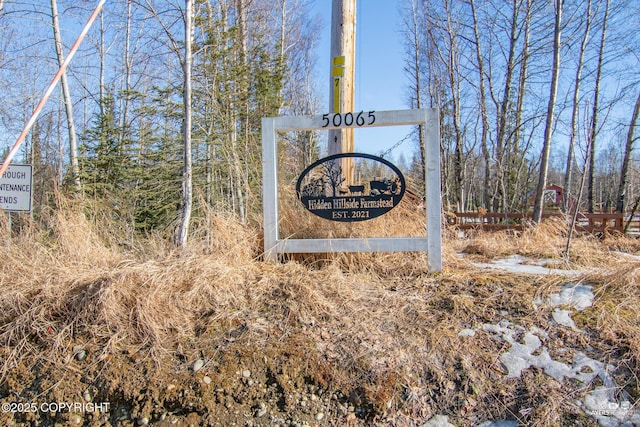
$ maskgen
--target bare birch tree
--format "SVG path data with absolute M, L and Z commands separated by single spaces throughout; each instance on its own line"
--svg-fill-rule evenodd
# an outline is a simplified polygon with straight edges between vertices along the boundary
M 626 139 L 624 154 L 620 175 L 620 179 L 617 197 L 616 208 L 616 212 L 624 212 L 625 206 L 625 200 L 628 177 L 629 167 L 631 160 L 633 145 L 635 141 L 635 130 L 640 114 L 640 93 L 639 93 L 635 104 L 632 116 L 630 121 Z
M 191 82 L 192 46 L 192 37 L 193 31 L 192 26 L 193 6 L 191 0 L 185 0 L 184 33 L 185 37 L 184 50 L 184 59 L 182 63 L 183 69 L 183 123 L 184 165 L 182 187 L 183 185 L 183 202 L 181 222 L 177 238 L 177 243 L 181 248 L 185 248 L 187 244 L 193 200 L 192 167 L 192 153 L 191 140 L 192 120 L 191 99 L 192 95 Z
M 453 149 L 447 148 L 447 151 L 452 151 L 453 177 L 452 187 L 453 203 L 458 211 L 465 211 L 465 190 L 464 183 L 465 169 L 463 152 L 464 148 L 464 136 L 461 121 L 461 58 L 460 35 L 462 31 L 461 24 L 457 17 L 459 9 L 454 6 L 460 6 L 451 0 L 446 0 L 439 6 L 427 11 L 428 22 L 426 22 L 429 41 L 435 55 L 432 60 L 438 61 L 446 74 L 446 103 L 451 109 L 449 116 L 453 133 L 452 138 L 444 138 L 445 145 L 453 143 Z M 447 195 L 446 200 L 450 201 Z
M 546 121 L 544 133 L 543 149 L 541 158 L 540 171 L 533 211 L 533 222 L 541 223 L 544 206 L 544 194 L 547 182 L 549 159 L 553 129 L 554 117 L 560 67 L 561 31 L 562 20 L 563 0 L 555 0 L 555 21 L 554 28 L 553 59 L 551 85 L 546 116 Z
M 410 101 L 411 108 L 423 108 L 422 95 L 423 88 L 422 85 L 422 64 L 421 53 L 423 46 L 420 22 L 420 2 L 417 0 L 404 0 L 403 19 L 407 59 L 404 70 L 409 76 L 409 81 Z M 420 176 L 424 176 L 425 155 L 424 136 L 424 130 L 422 124 L 418 128 L 418 146 L 420 162 Z
M 588 0 L 586 6 L 585 26 L 580 45 L 578 55 L 578 59 L 574 81 L 571 122 L 570 127 L 569 143 L 565 173 L 564 182 L 564 188 L 565 196 L 563 199 L 563 210 L 566 211 L 570 208 L 568 204 L 570 198 L 571 192 L 574 158 L 574 149 L 578 133 L 579 96 L 582 77 L 582 72 L 584 65 L 584 59 L 592 21 L 592 0 Z
M 446 35 L 446 39 L 448 43 L 448 51 L 446 55 L 446 60 L 449 82 L 451 89 L 451 100 L 455 143 L 454 152 L 454 198 L 459 212 L 464 212 L 466 208 L 464 181 L 465 177 L 465 168 L 463 156 L 464 138 L 461 122 L 461 86 L 460 51 L 458 39 L 460 31 L 460 24 L 453 19 L 454 13 L 449 11 L 449 2 L 446 2 L 447 8 Z
M 518 81 L 517 101 L 515 110 L 514 127 L 511 148 L 507 157 L 507 166 L 510 177 L 510 182 L 503 186 L 503 203 L 505 211 L 510 211 L 518 204 L 522 201 L 522 194 L 526 192 L 526 180 L 521 178 L 526 162 L 526 157 L 522 155 L 527 149 L 521 146 L 521 141 L 524 130 L 524 119 L 523 119 L 528 80 L 529 76 L 529 62 L 531 57 L 530 50 L 530 40 L 532 13 L 533 0 L 524 0 L 524 23 L 522 49 L 520 56 L 520 71 Z M 510 192 L 512 200 L 507 200 Z
M 485 208 L 489 207 L 488 205 L 491 195 L 491 155 L 488 146 L 488 136 L 490 131 L 489 118 L 487 108 L 487 96 L 485 84 L 486 75 L 484 60 L 482 52 L 482 48 L 475 0 L 470 0 L 471 14 L 472 12 L 475 54 L 477 63 L 478 79 L 479 105 L 481 124 L 481 135 L 480 140 L 482 153 L 484 160 L 484 169 L 483 202 Z
M 79 189 L 81 185 L 79 171 L 77 142 L 73 111 L 73 106 L 70 94 L 66 70 L 61 77 L 61 85 L 63 93 L 66 116 L 69 141 L 69 157 L 73 182 L 76 189 Z M 58 15 L 57 4 L 57 0 L 51 0 L 51 5 L 53 32 L 58 65 L 61 67 L 64 62 L 64 56 L 60 33 L 60 29 Z
M 123 78 L 123 90 L 124 94 L 122 102 L 120 126 L 122 130 L 121 133 L 121 145 L 128 138 L 130 133 L 128 120 L 129 114 L 131 83 L 132 63 L 133 61 L 131 51 L 131 31 L 132 9 L 132 0 L 127 0 L 126 5 L 125 31 L 124 35 L 125 39 L 123 57 L 123 65 L 124 69 Z
M 185 9 L 183 17 L 184 31 L 184 56 L 182 56 L 178 43 L 171 31 L 165 24 L 151 3 L 146 1 L 147 8 L 161 26 L 170 43 L 172 52 L 176 54 L 182 67 L 183 75 L 182 89 L 183 111 L 182 123 L 183 155 L 182 190 L 182 208 L 180 224 L 175 237 L 175 244 L 183 249 L 187 246 L 193 202 L 193 179 L 192 156 L 192 146 L 191 142 L 192 136 L 192 81 L 191 77 L 192 69 L 193 14 L 193 5 L 192 0 L 185 0 Z
M 518 39 L 518 25 L 520 4 L 518 0 L 512 0 L 512 13 L 510 19 L 510 31 L 508 45 L 508 51 L 504 84 L 501 101 L 496 100 L 497 118 L 497 131 L 496 140 L 495 159 L 497 171 L 496 175 L 497 181 L 493 197 L 493 210 L 498 211 L 499 204 L 504 202 L 504 192 L 507 166 L 505 160 L 505 146 L 506 144 L 508 123 L 507 119 L 509 112 L 510 106 L 513 102 L 513 77 L 514 71 L 517 65 L 516 50 Z
M 602 24 L 602 30 L 598 55 L 595 81 L 594 86 L 594 97 L 593 101 L 589 137 L 589 144 L 590 150 L 588 184 L 588 212 L 593 214 L 595 206 L 595 175 L 596 139 L 598 131 L 598 114 L 600 106 L 599 101 L 600 91 L 600 87 L 602 76 L 602 71 L 604 63 L 604 57 L 605 43 L 607 31 L 607 20 L 608 22 L 610 0 L 606 0 L 605 5 L 604 16 Z
M 421 61 L 422 39 L 420 21 L 420 4 L 419 0 L 404 0 L 403 20 L 405 40 L 406 57 L 404 70 L 409 75 L 410 83 L 410 107 L 418 109 L 423 108 L 422 95 L 422 71 Z M 420 163 L 420 176 L 424 176 L 425 155 L 424 134 L 422 124 L 418 128 L 419 157 Z

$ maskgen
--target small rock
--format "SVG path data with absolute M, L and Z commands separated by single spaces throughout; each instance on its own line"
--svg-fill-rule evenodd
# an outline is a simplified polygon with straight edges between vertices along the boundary
M 250 378 L 251 376 L 251 372 L 249 370 L 245 370 L 242 372 L 242 376 L 245 378 Z
M 129 414 L 126 408 L 122 407 L 118 410 L 119 415 L 117 419 L 119 421 L 125 421 L 129 420 Z
M 90 402 L 92 401 L 92 397 L 91 393 L 89 389 L 86 389 L 83 395 L 84 399 L 86 402 Z
M 256 415 L 257 417 L 261 417 L 265 415 L 267 412 L 267 408 L 265 403 L 263 402 L 259 402 L 258 407 L 256 411 Z
M 208 385 L 211 384 L 212 380 L 209 376 L 204 376 L 203 378 L 203 382 Z
M 169 384 L 166 389 L 168 391 L 170 391 L 176 388 L 176 385 L 172 384 Z
M 319 412 L 315 415 L 315 419 L 318 421 L 320 421 L 324 418 L 324 414 L 323 412 Z
M 146 417 L 142 417 L 137 419 L 137 424 L 140 426 L 145 426 L 149 424 L 149 419 Z
M 73 347 L 73 352 L 75 356 L 75 357 L 78 361 L 82 361 L 86 359 L 87 354 L 85 349 L 81 346 L 77 345 Z
M 424 425 L 423 423 L 422 427 L 455 427 L 453 424 L 449 423 L 448 416 L 444 415 L 437 415 L 433 417 L 426 423 Z
M 204 366 L 205 362 L 203 359 L 199 359 L 195 361 L 193 365 L 193 369 L 194 373 L 199 371 Z

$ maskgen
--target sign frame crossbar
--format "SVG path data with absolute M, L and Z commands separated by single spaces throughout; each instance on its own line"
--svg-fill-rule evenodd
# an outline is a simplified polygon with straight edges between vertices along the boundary
M 353 115 L 365 113 L 362 117 L 373 117 L 373 120 L 354 120 L 348 125 L 342 120 L 334 120 L 334 116 L 344 113 L 309 116 L 269 117 L 262 119 L 263 206 L 264 226 L 264 259 L 270 261 L 277 261 L 279 254 L 292 253 L 359 252 L 392 252 L 427 251 L 429 270 L 442 271 L 442 233 L 439 111 L 435 109 L 413 109 L 354 113 L 345 113 Z M 279 225 L 277 142 L 277 133 L 281 131 L 323 130 L 364 127 L 395 126 L 402 125 L 423 125 L 425 142 L 425 200 L 426 237 L 337 238 L 331 239 L 281 239 L 279 235 Z

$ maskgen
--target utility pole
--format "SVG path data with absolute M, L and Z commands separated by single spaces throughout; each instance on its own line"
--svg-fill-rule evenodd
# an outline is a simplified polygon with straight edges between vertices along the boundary
M 331 50 L 330 92 L 329 96 L 330 114 L 353 112 L 354 106 L 355 60 L 356 12 L 356 0 L 332 0 L 331 37 Z M 328 155 L 354 152 L 353 128 L 333 130 L 328 132 Z M 346 184 L 353 184 L 354 176 L 353 158 L 346 158 L 341 161 L 341 165 Z

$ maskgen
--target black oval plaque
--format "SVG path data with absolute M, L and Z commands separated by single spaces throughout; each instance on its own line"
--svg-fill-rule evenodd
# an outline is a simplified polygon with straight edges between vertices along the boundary
M 296 186 L 296 191 L 299 199 L 308 211 L 324 219 L 343 222 L 353 222 L 373 219 L 386 213 L 398 205 L 405 192 L 405 180 L 400 170 L 394 165 L 381 157 L 360 153 L 343 153 L 326 157 L 315 162 L 305 169 L 299 177 Z M 340 163 L 342 158 L 359 158 L 368 159 L 383 165 L 388 169 L 383 172 L 378 168 L 375 173 L 368 177 L 362 178 L 357 183 L 347 184 Z

